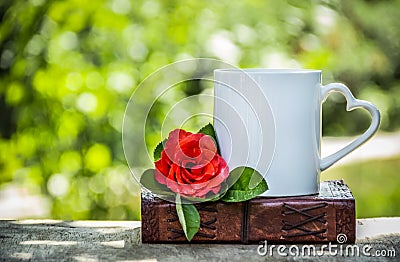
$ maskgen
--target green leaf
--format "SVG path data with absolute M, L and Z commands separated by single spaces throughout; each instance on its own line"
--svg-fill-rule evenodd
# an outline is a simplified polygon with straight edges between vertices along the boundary
M 181 201 L 180 196 L 178 193 L 176 196 L 176 208 L 179 220 L 188 241 L 191 241 L 195 234 L 199 231 L 200 225 L 200 216 L 196 208 L 193 204 L 182 204 Z
M 226 193 L 221 200 L 227 202 L 240 202 L 249 200 L 268 190 L 268 186 L 266 181 L 261 175 L 261 174 L 252 168 L 248 167 L 238 167 L 230 172 L 229 179 L 237 180 L 230 188 Z
M 210 136 L 216 140 L 216 137 L 213 125 L 210 123 L 208 123 L 208 124 L 201 128 L 198 132 L 199 133 L 205 134 Z
M 155 169 L 147 169 L 142 175 L 140 179 L 140 181 L 141 185 L 142 185 L 153 193 L 159 195 L 172 195 L 174 194 L 168 187 L 164 185 L 159 183 L 155 178 Z
M 167 139 L 165 139 L 159 143 L 156 147 L 153 154 L 154 158 L 154 161 L 158 161 L 161 157 L 161 154 L 164 148 L 164 145 L 167 141 Z
M 214 128 L 212 124 L 210 123 L 207 124 L 207 125 L 201 128 L 201 129 L 197 132 L 200 133 L 211 136 L 213 139 L 216 145 L 217 149 L 217 153 L 220 154 L 220 151 L 218 142 Z

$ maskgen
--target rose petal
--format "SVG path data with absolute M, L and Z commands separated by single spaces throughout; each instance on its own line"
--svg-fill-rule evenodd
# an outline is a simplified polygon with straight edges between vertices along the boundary
M 165 150 L 164 149 L 161 153 L 161 158 L 169 165 L 173 164 L 172 163 L 171 159 L 169 158 Z
M 155 178 L 161 183 L 165 184 L 174 192 L 187 196 L 191 196 L 204 198 L 208 192 L 216 194 L 220 191 L 221 183 L 229 176 L 229 170 L 225 160 L 217 154 L 217 150 L 215 142 L 210 136 L 203 134 L 194 134 L 180 129 L 176 129 L 169 134 L 168 140 L 161 154 L 161 159 L 155 162 L 156 170 Z
M 181 184 L 185 183 L 182 178 L 182 168 L 173 164 L 175 167 L 175 173 L 176 181 Z
M 199 190 L 204 189 L 202 188 L 206 188 L 209 183 L 209 181 L 205 181 L 207 182 L 193 183 L 189 185 L 193 186 L 191 187 L 198 191 Z
M 221 185 L 219 185 L 215 187 L 210 190 L 215 194 L 218 194 L 221 188 Z
M 192 184 L 182 184 L 184 185 L 179 185 L 180 191 L 182 193 L 188 196 L 192 196 L 196 193 L 196 189 L 194 188 Z
M 186 178 L 190 180 L 192 182 L 194 182 L 202 179 L 204 175 L 203 169 L 201 167 L 200 169 L 194 168 L 198 166 L 196 166 L 192 168 L 186 173 L 185 174 Z
M 179 187 L 177 182 L 174 181 L 167 178 L 166 181 L 166 186 L 172 190 L 172 191 L 176 193 L 180 193 L 179 191 Z
M 199 197 L 205 197 L 205 196 L 209 191 L 210 193 L 210 188 L 206 187 L 208 188 L 201 189 L 203 190 L 199 190 L 196 192 L 196 196 Z
M 181 151 L 179 145 L 179 141 L 192 134 L 181 129 L 176 129 L 169 133 L 169 136 L 164 148 L 165 151 L 169 159 L 175 163 L 179 162 L 177 160 L 174 156 Z
M 191 170 L 190 173 L 194 175 L 192 176 L 201 176 L 203 172 L 203 167 L 199 165 L 195 165 L 197 166 L 193 166 L 190 170 Z
M 187 169 L 183 168 L 181 173 L 183 182 L 186 184 L 191 184 L 192 182 L 193 181 L 189 178 L 191 178 L 191 174 Z
M 175 174 L 176 172 L 176 166 L 174 165 L 172 165 L 170 170 L 166 181 L 167 183 L 167 187 L 169 187 L 172 191 L 176 192 L 178 191 L 176 191 L 178 187 L 177 186 Z
M 213 152 L 209 150 L 206 150 L 202 152 L 203 153 L 194 159 L 194 160 L 198 166 L 202 167 L 207 165 L 212 161 L 216 154 L 216 153 Z
M 155 173 L 154 176 L 155 180 L 161 184 L 164 184 L 165 186 L 166 182 L 166 178 L 160 171 L 156 170 L 155 169 Z
M 168 176 L 170 167 L 167 161 L 164 160 L 166 159 L 162 157 L 161 159 L 155 162 L 155 166 L 157 170 L 161 172 L 164 176 Z
M 199 178 L 199 182 L 205 182 L 209 180 L 214 176 L 216 175 L 216 171 L 219 171 L 214 169 L 213 165 L 209 164 L 207 165 L 203 168 L 203 176 L 201 177 L 201 181 Z
M 200 148 L 202 152 L 205 150 L 207 150 L 215 153 L 217 152 L 217 148 L 213 138 L 211 136 L 205 135 L 204 136 L 200 138 L 199 145 Z

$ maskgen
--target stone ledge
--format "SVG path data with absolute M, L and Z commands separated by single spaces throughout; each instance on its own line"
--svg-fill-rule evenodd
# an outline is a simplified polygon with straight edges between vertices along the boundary
M 289 258 L 293 260 L 310 259 L 310 257 L 300 256 L 279 256 L 276 249 L 273 255 L 260 256 L 257 252 L 258 245 L 182 244 L 177 245 L 167 244 L 156 245 L 152 244 L 141 244 L 140 237 L 140 222 L 136 221 L 70 221 L 48 220 L 0 220 L 0 260 L 9 261 L 19 260 L 58 261 L 101 261 L 105 260 L 116 261 L 175 261 L 179 260 L 188 261 L 238 261 L 246 259 L 251 261 L 280 260 L 285 260 Z M 395 255 L 400 256 L 400 218 L 375 218 L 371 219 L 357 219 L 357 240 L 356 245 L 361 249 L 367 244 L 371 246 L 371 251 L 382 250 L 395 250 Z M 324 255 L 318 259 L 333 261 L 346 259 L 341 255 L 331 256 L 325 250 Z M 361 261 L 368 261 L 373 258 L 361 254 L 355 259 Z M 380 257 L 380 260 L 396 260 L 392 257 Z M 317 250 L 322 245 L 316 245 Z M 297 245 L 300 249 L 303 245 Z

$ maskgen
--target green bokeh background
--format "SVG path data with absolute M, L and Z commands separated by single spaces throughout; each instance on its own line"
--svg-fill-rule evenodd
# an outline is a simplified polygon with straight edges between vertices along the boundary
M 400 1 L 325 0 L 285 1 L 259 0 L 225 1 L 110 0 L 84 1 L 7 0 L 0 3 L 0 190 L 14 184 L 32 194 L 45 197 L 50 203 L 49 217 L 63 219 L 140 219 L 140 186 L 132 179 L 124 157 L 121 139 L 123 114 L 130 96 L 140 82 L 157 69 L 178 60 L 198 57 L 217 58 L 241 67 L 282 67 L 323 69 L 325 83 L 336 81 L 346 83 L 357 98 L 371 101 L 378 106 L 382 115 L 381 130 L 393 132 L 400 128 Z M 395 156 L 389 160 L 349 165 L 328 171 L 326 178 L 344 177 L 356 195 L 358 217 L 383 216 L 400 216 L 400 207 L 396 204 L 400 197 L 398 171 L 400 158 Z M 344 99 L 339 95 L 332 95 L 323 106 L 323 134 L 330 136 L 347 136 L 359 134 L 369 126 L 370 117 L 362 110 L 346 113 Z M 195 95 L 204 92 L 203 88 L 195 85 L 186 95 Z M 156 145 L 158 137 L 149 133 L 150 145 Z M 153 110 L 152 117 L 157 118 L 157 110 Z

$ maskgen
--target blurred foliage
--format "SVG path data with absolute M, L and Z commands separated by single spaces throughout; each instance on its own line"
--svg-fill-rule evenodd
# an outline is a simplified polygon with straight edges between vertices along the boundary
M 350 188 L 356 200 L 356 211 L 358 218 L 388 216 L 400 216 L 400 209 L 397 201 L 400 199 L 400 191 L 397 189 L 400 187 L 400 183 L 398 171 L 400 168 L 400 156 L 396 156 L 390 159 L 361 162 L 355 164 L 343 166 L 327 170 L 323 175 L 324 179 L 343 179 Z
M 136 85 L 156 69 L 177 60 L 194 57 L 214 57 L 242 67 L 299 67 L 323 69 L 325 83 L 337 81 L 347 83 L 357 97 L 372 101 L 382 112 L 382 130 L 398 130 L 400 123 L 400 1 L 292 0 L 283 1 L 261 0 L 228 1 L 102 0 L 88 2 L 75 0 L 54 1 L 38 0 L 0 1 L 0 184 L 11 182 L 21 184 L 35 194 L 46 194 L 52 201 L 52 217 L 66 219 L 139 219 L 139 186 L 132 180 L 124 158 L 121 140 L 122 121 L 126 104 Z M 324 135 L 353 135 L 366 129 L 369 124 L 369 116 L 361 110 L 346 114 L 343 97 L 333 94 L 323 107 Z M 202 90 L 194 85 L 186 90 L 186 95 L 194 95 Z

